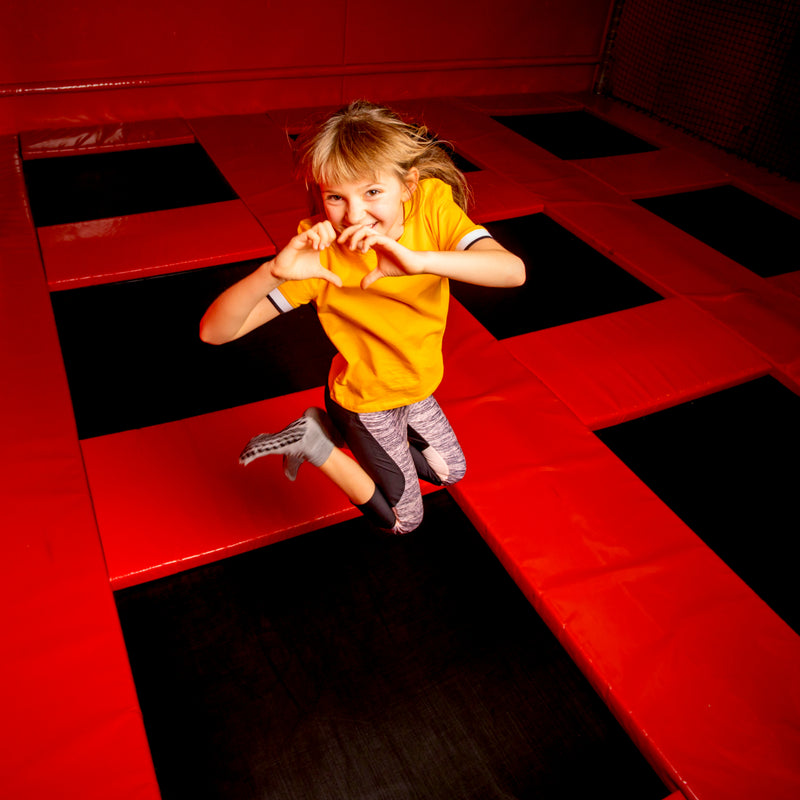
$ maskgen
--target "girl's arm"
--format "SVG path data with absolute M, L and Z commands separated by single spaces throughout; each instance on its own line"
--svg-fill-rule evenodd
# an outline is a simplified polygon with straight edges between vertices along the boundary
M 265 262 L 252 273 L 230 287 L 215 300 L 206 312 L 200 323 L 200 339 L 209 344 L 222 344 L 239 338 L 276 317 L 279 313 L 266 296 L 286 280 L 302 280 L 310 278 L 322 278 L 341 287 L 341 278 L 321 266 L 318 254 L 335 240 L 336 235 L 330 223 L 325 221 L 294 237 L 273 261 Z
M 509 288 L 524 285 L 526 278 L 525 265 L 521 259 L 510 252 L 494 239 L 487 237 L 476 241 L 469 249 L 462 251 L 430 251 L 421 253 L 423 274 L 434 274 L 468 283 L 485 286 Z
M 272 274 L 271 262 L 265 262 L 254 272 L 237 282 L 222 293 L 207 310 L 200 323 L 200 339 L 209 344 L 220 345 L 238 338 L 276 317 L 279 313 L 266 296 L 283 282 Z
M 497 287 L 513 287 L 522 285 L 526 278 L 525 266 L 521 259 L 510 252 L 494 239 L 488 237 L 476 241 L 469 249 L 462 251 L 412 251 L 392 239 L 360 226 L 351 226 L 340 235 L 339 241 L 354 250 L 364 252 L 374 248 L 379 256 L 378 267 L 363 278 L 361 286 L 365 289 L 380 278 L 420 274 L 432 274 L 478 285 Z

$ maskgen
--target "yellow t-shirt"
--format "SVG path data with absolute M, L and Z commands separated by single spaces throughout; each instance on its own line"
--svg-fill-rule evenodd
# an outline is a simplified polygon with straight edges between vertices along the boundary
M 432 395 L 443 377 L 442 341 L 449 303 L 449 281 L 438 276 L 424 275 L 382 278 L 363 291 L 359 283 L 377 264 L 376 253 L 359 254 L 335 244 L 319 254 L 321 264 L 342 279 L 343 287 L 339 288 L 322 279 L 286 282 L 269 295 L 282 312 L 310 302 L 315 304 L 321 325 L 338 352 L 331 365 L 328 382 L 332 398 L 344 408 L 359 413 L 386 410 L 416 402 Z M 448 250 L 465 249 L 475 241 L 489 235 L 485 229 L 473 223 L 453 200 L 451 187 L 438 179 L 427 179 L 420 182 L 414 198 L 406 203 L 404 230 L 398 242 L 411 250 Z M 307 230 L 315 220 L 303 220 L 297 230 Z

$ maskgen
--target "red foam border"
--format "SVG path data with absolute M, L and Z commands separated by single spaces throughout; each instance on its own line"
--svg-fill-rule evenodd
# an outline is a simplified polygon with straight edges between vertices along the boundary
M 64 289 L 147 277 L 256 258 L 267 258 L 275 254 L 274 244 L 239 200 L 91 221 L 38 228 L 38 234 L 49 285 L 54 289 Z
M 683 323 L 709 339 L 697 354 L 688 354 L 685 341 L 663 342 L 643 391 L 619 391 L 628 379 L 621 366 L 612 382 L 620 402 L 598 403 L 604 364 L 590 365 L 584 384 L 542 357 L 543 347 L 562 347 L 565 371 L 592 358 L 562 332 L 550 331 L 532 352 L 537 361 L 524 365 L 455 302 L 446 341 L 447 376 L 439 398 L 455 426 L 470 461 L 468 477 L 452 491 L 507 568 L 650 760 L 687 798 L 793 798 L 800 794 L 797 678 L 800 638 L 781 621 L 591 434 L 589 427 L 615 413 L 638 413 L 661 400 L 673 381 L 678 392 L 691 392 L 710 375 L 715 384 L 767 365 L 788 383 L 799 374 L 798 307 L 791 280 L 764 280 L 647 217 L 615 189 L 630 185 L 632 160 L 605 162 L 602 182 L 592 171 L 597 164 L 566 165 L 459 102 L 427 104 L 426 112 L 487 172 L 524 188 L 551 215 L 672 299 L 647 312 L 615 318 L 643 336 L 643 351 L 660 345 L 655 322 L 675 331 Z M 64 372 L 54 373 L 55 336 L 24 202 L 18 163 L 12 180 L 3 183 L 13 217 L 3 216 L 1 245 L 15 269 L 3 273 L 3 285 L 12 287 L 18 313 L 6 315 L 7 339 L 13 341 L 20 314 L 46 332 L 5 356 L 8 376 L 25 389 L 7 413 L 7 441 L 16 455 L 6 489 L 16 531 L 33 531 L 30 505 L 48 537 L 18 536 L 6 607 L 22 601 L 22 624 L 11 628 L 16 695 L 8 707 L 34 709 L 8 750 L 18 767 L 17 783 L 31 778 L 27 753 L 48 751 L 33 765 L 85 780 L 86 764 L 103 795 L 125 796 L 130 779 L 152 789 L 152 773 L 141 766 L 142 737 L 134 701 L 108 724 L 123 738 L 124 764 L 108 752 L 121 742 L 96 723 L 79 690 L 75 703 L 58 689 L 34 698 L 30 690 L 68 646 L 66 677 L 82 690 L 105 665 L 123 700 L 130 697 L 129 676 L 119 671 L 120 633 L 108 625 L 109 592 L 98 583 L 99 551 L 84 481 L 76 471 L 74 430 L 65 433 Z M 207 507 L 240 495 L 243 476 L 235 462 L 234 439 L 249 437 L 265 415 L 303 398 L 282 399 L 233 424 L 239 412 L 222 412 L 209 427 L 197 417 L 169 431 L 140 431 L 118 452 L 140 466 L 161 458 L 186 501 L 199 491 L 209 523 L 220 529 L 230 504 Z M 186 507 L 162 494 L 152 498 L 166 556 L 145 556 L 178 567 L 191 561 L 169 556 L 171 535 L 192 536 L 179 520 Z M 104 537 L 103 494 L 115 513 L 149 502 L 117 480 L 94 491 Z M 279 538 L 331 511 L 330 520 L 348 512 L 340 500 L 313 485 L 313 472 L 305 493 L 325 506 L 275 533 Z M 799 208 L 793 188 L 745 170 L 739 179 L 789 208 Z M 643 354 L 623 345 L 629 335 L 590 320 L 583 333 L 607 339 L 628 360 Z M 280 185 L 263 195 L 255 190 L 244 198 L 254 216 L 279 214 Z M 647 120 L 648 135 L 707 161 L 707 154 Z M 246 504 L 247 527 L 267 537 L 272 509 Z M 669 189 L 668 158 L 648 160 L 647 186 Z M 249 545 L 235 528 L 225 528 L 231 548 L 203 550 L 209 559 Z M 92 477 L 111 455 L 95 460 L 90 451 L 105 445 L 94 439 L 82 446 Z M 85 757 L 84 742 L 89 752 L 108 753 L 114 775 Z M 630 112 L 585 99 L 596 113 L 623 114 L 630 128 Z M 258 472 L 244 472 L 248 495 L 265 486 Z M 180 444 L 192 467 L 183 471 L 171 461 Z M 709 159 L 723 177 L 737 172 L 728 160 Z M 42 616 L 42 609 L 73 592 L 77 597 Z M 41 748 L 40 732 L 54 725 L 57 736 Z M 657 386 L 658 359 L 666 359 L 665 383 Z M 500 207 L 502 200 L 484 188 L 486 205 Z M 103 634 L 86 643 L 84 623 Z M 226 170 L 234 174 L 233 150 L 222 159 Z M 129 530 L 124 546 L 136 551 L 135 531 Z M 31 580 L 35 569 L 48 578 L 44 586 Z M 692 380 L 692 356 L 704 374 Z M 724 350 L 729 363 L 708 363 Z M 227 118 L 217 132 L 224 138 L 231 129 Z M 80 675 L 89 653 L 96 660 Z M 714 174 L 704 167 L 702 181 Z
M 89 800 L 113 797 L 159 798 L 159 793 L 107 574 L 82 464 L 54 320 L 31 220 L 24 203 L 25 193 L 16 137 L 1 137 L 0 144 L 0 285 L 2 289 L 0 368 L 7 388 L 0 395 L 0 422 L 4 447 L 0 488 L 4 547 L 0 599 L 4 609 L 1 699 L 4 714 L 0 792 L 4 797 L 60 797 L 65 791 Z
M 682 298 L 672 298 L 651 304 L 516 337 L 503 341 L 510 352 L 553 391 L 587 427 L 594 430 L 657 411 L 765 374 L 770 370 L 770 364 L 727 328 Z

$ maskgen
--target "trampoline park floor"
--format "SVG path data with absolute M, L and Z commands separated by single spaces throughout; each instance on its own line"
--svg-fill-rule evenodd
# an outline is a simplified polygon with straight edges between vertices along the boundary
M 196 337 L 199 316 L 220 290 L 273 254 L 305 213 L 303 192 L 291 182 L 290 138 L 302 120 L 299 111 L 114 125 L 82 132 L 28 132 L 2 140 L 3 282 L 19 298 L 4 319 L 10 341 L 22 318 L 33 331 L 3 363 L 16 391 L 6 398 L 9 445 L 22 465 L 9 484 L 20 526 L 34 511 L 62 531 L 43 548 L 19 544 L 6 588 L 24 610 L 53 606 L 51 628 L 11 630 L 23 697 L 35 693 L 28 660 L 52 663 L 52 648 L 69 638 L 62 693 L 38 697 L 21 728 L 17 764 L 46 707 L 54 739 L 124 754 L 114 796 L 125 797 L 135 784 L 169 797 L 536 798 L 610 795 L 641 798 L 794 797 L 800 789 L 800 711 L 797 706 L 798 614 L 790 540 L 797 527 L 796 503 L 800 368 L 799 187 L 736 161 L 622 107 L 587 96 L 529 95 L 404 101 L 397 109 L 424 122 L 453 148 L 475 193 L 474 217 L 527 263 L 528 281 L 517 290 L 493 290 L 454 283 L 440 399 L 469 459 L 468 477 L 449 492 L 428 492 L 424 528 L 400 540 L 377 535 L 311 470 L 289 485 L 267 458 L 242 471 L 235 456 L 253 432 L 277 429 L 320 398 L 332 351 L 312 312 L 296 312 L 223 349 L 206 346 Z M 119 711 L 113 735 L 91 722 L 110 700 Z
M 613 788 L 614 797 L 661 800 L 667 790 L 448 494 L 440 490 L 427 497 L 424 526 L 408 537 L 376 536 L 360 518 L 209 565 L 120 591 L 117 600 L 163 798 L 416 798 L 555 798 L 589 796 Z

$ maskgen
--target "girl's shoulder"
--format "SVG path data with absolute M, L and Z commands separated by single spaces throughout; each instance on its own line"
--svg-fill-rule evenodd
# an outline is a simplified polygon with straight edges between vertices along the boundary
M 454 200 L 452 186 L 438 178 L 430 177 L 420 180 L 412 204 L 412 213 L 415 212 L 424 217 L 434 214 L 438 215 L 450 209 L 457 209 L 458 207 Z
M 421 201 L 426 200 L 452 200 L 453 196 L 453 191 L 450 185 L 438 178 L 434 177 L 420 179 L 417 192 L 419 192 Z

